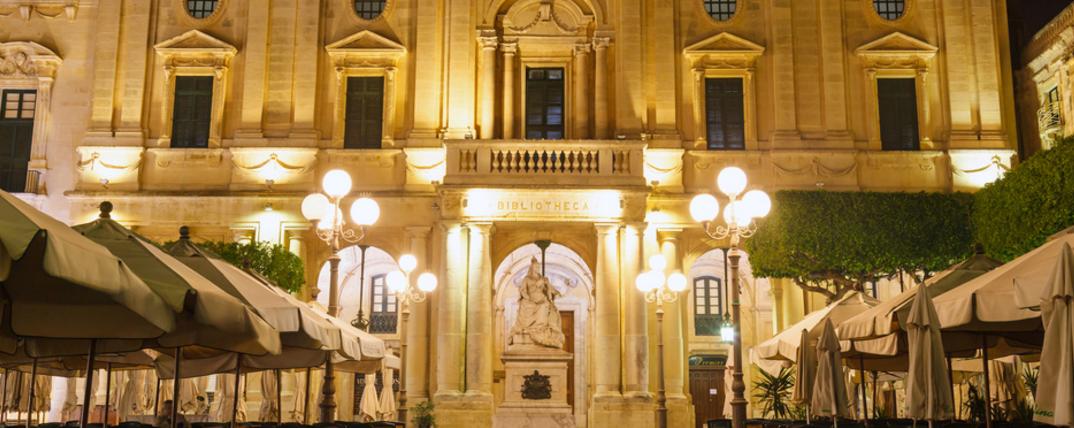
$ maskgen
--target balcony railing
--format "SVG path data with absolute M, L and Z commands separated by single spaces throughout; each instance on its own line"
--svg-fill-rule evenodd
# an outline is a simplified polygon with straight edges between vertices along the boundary
M 1043 136 L 1060 130 L 1062 126 L 1062 119 L 1060 103 L 1058 102 L 1051 102 L 1042 106 L 1037 112 L 1038 118 L 1038 127 L 1039 131 Z
M 723 317 L 719 315 L 715 315 L 695 314 L 694 320 L 696 336 L 719 336 L 723 321 Z
M 447 142 L 447 184 L 533 184 L 535 179 L 544 184 L 577 184 L 582 185 L 597 184 L 606 185 L 645 184 L 643 173 L 644 143 L 617 141 L 577 141 L 458 140 Z
M 369 333 L 380 334 L 395 334 L 397 331 L 397 313 L 375 312 L 371 314 L 369 329 Z

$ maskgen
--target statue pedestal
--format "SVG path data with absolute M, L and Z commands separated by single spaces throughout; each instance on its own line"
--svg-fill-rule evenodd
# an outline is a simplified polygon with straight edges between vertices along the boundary
M 515 427 L 520 428 L 535 427 L 564 427 L 571 428 L 575 427 L 572 407 L 567 400 L 569 384 L 568 367 L 572 359 L 572 354 L 558 349 L 554 349 L 528 344 L 520 344 L 516 340 L 502 356 L 505 368 L 504 400 L 498 408 L 494 420 L 494 427 Z

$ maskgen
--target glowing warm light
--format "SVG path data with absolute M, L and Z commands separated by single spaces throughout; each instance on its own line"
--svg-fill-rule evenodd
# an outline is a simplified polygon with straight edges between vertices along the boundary
M 737 201 L 730 204 L 725 208 L 723 217 L 728 226 L 736 226 L 740 228 L 745 228 L 751 223 L 752 219 L 749 211 L 742 201 Z
M 369 226 L 374 224 L 379 219 L 380 211 L 379 205 L 371 198 L 364 197 L 356 200 L 351 206 L 350 213 L 352 220 L 357 224 L 363 226 Z
M 343 197 L 350 192 L 352 184 L 351 177 L 344 170 L 335 169 L 326 173 L 323 179 L 322 184 L 325 192 L 330 196 L 337 198 Z
M 733 326 L 725 323 L 720 329 L 721 340 L 725 342 L 732 342 L 735 336 Z
M 406 273 L 410 273 L 415 269 L 417 265 L 417 261 L 416 257 L 410 254 L 403 254 L 399 259 L 398 263 L 401 270 Z
M 387 274 L 385 279 L 388 287 L 390 291 L 394 293 L 398 293 L 403 291 L 407 288 L 407 283 L 406 277 L 404 273 L 400 271 L 392 271 Z
M 335 209 L 335 215 L 329 214 L 317 221 L 317 228 L 321 230 L 332 230 L 337 223 L 338 219 L 341 219 L 343 215 L 342 210 L 338 209 Z M 327 213 L 332 213 L 333 211 L 330 206 L 326 209 Z
M 693 219 L 698 222 L 706 222 L 714 220 L 717 216 L 719 212 L 719 203 L 715 197 L 709 194 L 697 194 L 692 200 L 690 204 L 690 213 Z
M 278 181 L 286 174 L 286 170 L 280 165 L 279 160 L 271 159 L 256 172 L 267 182 L 273 183 Z
M 742 200 L 751 217 L 756 218 L 763 218 L 770 212 L 772 203 L 770 198 L 764 191 L 758 190 L 751 190 L 745 194 Z
M 653 275 L 654 271 L 647 271 L 641 273 L 636 277 L 635 284 L 637 289 L 642 292 L 647 293 L 659 287 L 659 282 L 657 282 Z
M 304 217 L 309 220 L 312 221 L 320 220 L 330 209 L 330 203 L 328 199 L 325 195 L 318 193 L 313 193 L 304 198 L 301 205 L 301 212 Z
M 741 169 L 737 167 L 727 167 L 720 172 L 717 178 L 717 183 L 718 187 L 725 195 L 732 196 L 738 195 L 745 189 L 747 182 L 747 178 L 745 172 Z
M 661 272 L 667 267 L 667 262 L 663 255 L 657 254 L 652 256 L 648 260 L 649 266 L 653 271 L 657 271 Z
M 438 282 L 437 277 L 433 274 L 429 272 L 425 272 L 418 276 L 417 283 L 418 289 L 424 292 L 428 293 L 433 291 L 437 288 Z
M 668 276 L 667 281 L 667 285 L 669 290 L 677 293 L 686 290 L 687 286 L 687 278 L 680 272 L 675 272 Z

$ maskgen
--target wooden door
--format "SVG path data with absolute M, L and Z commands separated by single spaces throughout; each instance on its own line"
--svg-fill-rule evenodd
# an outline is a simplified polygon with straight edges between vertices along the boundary
M 575 372 L 574 363 L 578 357 L 574 353 L 574 311 L 561 311 L 561 324 L 562 330 L 565 336 L 564 347 L 564 351 L 572 353 L 572 358 L 568 365 L 568 370 L 567 374 L 568 378 L 568 383 L 567 403 L 573 407 L 574 403 L 574 374 Z
M 690 389 L 695 410 L 695 426 L 699 428 L 704 427 L 708 420 L 726 418 L 723 414 L 725 395 L 724 375 L 725 371 L 723 368 L 716 369 L 710 368 L 691 368 L 690 373 Z

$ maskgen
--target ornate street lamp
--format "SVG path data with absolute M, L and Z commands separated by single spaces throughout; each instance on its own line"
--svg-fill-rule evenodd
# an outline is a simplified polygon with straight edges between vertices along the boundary
M 400 357 L 401 363 L 400 372 L 399 407 L 399 417 L 404 426 L 408 424 L 407 418 L 406 377 L 407 323 L 410 313 L 409 304 L 423 302 L 428 294 L 437 289 L 438 279 L 433 273 L 425 272 L 418 276 L 416 287 L 411 282 L 411 272 L 417 267 L 417 260 L 413 255 L 405 254 L 398 259 L 401 271 L 393 271 L 387 275 L 386 280 L 389 290 L 395 293 L 401 317 L 400 325 L 398 330 L 400 339 Z M 390 381 L 384 381 L 385 386 L 390 388 Z
M 728 258 L 731 268 L 732 317 L 729 329 L 726 321 L 721 329 L 721 338 L 726 341 L 730 338 L 733 343 L 733 358 L 734 366 L 732 388 L 732 428 L 744 428 L 747 402 L 744 395 L 745 387 L 743 380 L 740 305 L 740 290 L 738 270 L 740 257 L 739 245 L 741 241 L 753 235 L 758 230 L 754 219 L 766 217 L 771 208 L 771 201 L 768 195 L 760 190 L 753 190 L 743 193 L 747 186 L 747 176 L 739 167 L 727 167 L 720 172 L 717 178 L 717 186 L 722 193 L 727 196 L 729 202 L 724 209 L 723 219 L 725 224 L 718 224 L 714 221 L 719 213 L 719 203 L 714 195 L 700 194 L 694 197 L 690 205 L 691 216 L 702 225 L 705 232 L 709 237 L 718 240 L 729 239 L 730 245 Z
M 330 267 L 330 282 L 328 312 L 333 317 L 338 316 L 338 301 L 339 295 L 338 274 L 340 259 L 339 252 L 341 243 L 359 243 L 365 236 L 366 228 L 376 222 L 380 214 L 380 209 L 375 201 L 365 197 L 354 200 L 349 209 L 349 213 L 354 223 L 358 225 L 357 231 L 346 227 L 346 223 L 341 206 L 342 199 L 351 192 L 352 178 L 344 171 L 336 169 L 326 173 L 322 182 L 323 193 L 313 193 L 305 197 L 301 205 L 301 211 L 304 217 L 313 223 L 318 237 L 329 245 L 331 253 L 328 259 Z M 319 405 L 321 410 L 320 422 L 332 422 L 336 406 L 334 399 L 334 373 L 332 360 L 327 358 L 322 389 L 322 399 Z
M 656 304 L 657 333 L 658 337 L 658 374 L 659 384 L 657 393 L 658 413 L 658 428 L 667 428 L 667 413 L 664 368 L 664 344 L 662 324 L 664 312 L 662 303 L 675 301 L 679 293 L 683 292 L 687 287 L 687 278 L 680 272 L 674 272 L 669 275 L 665 274 L 667 263 L 662 255 L 655 255 L 649 258 L 649 271 L 643 272 L 638 275 L 635 282 L 637 289 L 645 294 L 645 298 L 647 302 Z

